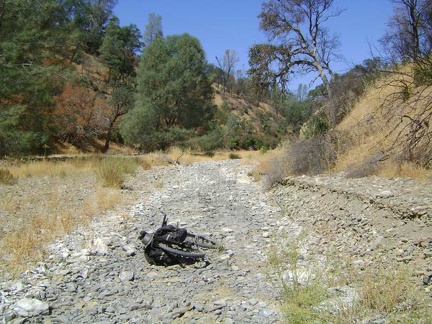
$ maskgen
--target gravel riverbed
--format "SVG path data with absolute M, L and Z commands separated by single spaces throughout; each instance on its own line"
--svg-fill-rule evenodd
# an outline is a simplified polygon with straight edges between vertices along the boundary
M 321 257 L 328 253 L 352 257 L 354 265 L 362 269 L 373 266 L 377 262 L 392 264 L 401 262 L 411 264 L 417 271 L 419 284 L 432 276 L 432 186 L 409 179 L 381 179 L 377 178 L 347 179 L 339 175 L 290 178 L 271 190 L 265 190 L 249 176 L 253 166 L 236 160 L 161 167 L 137 171 L 134 177 L 129 179 L 125 188 L 139 198 L 131 203 L 95 219 L 90 228 L 82 229 L 54 243 L 46 260 L 37 267 L 24 273 L 16 280 L 3 280 L 0 284 L 0 318 L 8 323 L 282 323 L 279 293 L 268 267 L 267 259 L 270 250 L 283 240 L 302 240 L 301 252 L 303 262 L 326 262 Z M 155 230 L 161 223 L 164 212 L 170 222 L 207 236 L 221 243 L 225 249 L 206 252 L 206 262 L 182 266 L 160 267 L 148 264 L 144 256 L 142 243 L 137 239 L 140 230 Z M 431 286 L 426 282 L 425 289 Z

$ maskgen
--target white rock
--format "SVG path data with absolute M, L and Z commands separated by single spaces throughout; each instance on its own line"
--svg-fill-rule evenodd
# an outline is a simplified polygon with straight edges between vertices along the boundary
M 105 243 L 103 238 L 97 238 L 96 240 L 95 238 L 92 248 L 95 254 L 103 255 L 107 255 L 109 249 L 107 244 Z
M 49 307 L 48 303 L 35 299 L 25 298 L 19 301 L 14 305 L 13 309 L 15 313 L 19 316 L 25 317 L 29 317 L 36 316 L 42 314 L 49 314 Z
M 126 251 L 127 256 L 134 256 L 136 254 L 136 250 L 135 246 L 131 245 L 124 245 L 123 248 L 124 251 Z
M 119 275 L 119 279 L 122 281 L 132 281 L 134 278 L 134 272 L 132 271 L 122 271 Z

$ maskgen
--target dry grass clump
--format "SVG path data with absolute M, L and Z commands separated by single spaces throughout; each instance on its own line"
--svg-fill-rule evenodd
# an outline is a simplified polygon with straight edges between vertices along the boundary
M 9 186 L 0 186 L 0 204 L 2 208 L 0 212 L 0 273 L 16 275 L 32 266 L 44 257 L 47 244 L 60 237 L 69 233 L 80 226 L 87 226 L 95 216 L 101 215 L 108 210 L 123 202 L 122 193 L 116 189 L 99 186 L 95 174 L 95 170 L 102 167 L 105 162 L 98 157 L 89 157 L 84 159 L 72 159 L 60 162 L 46 161 L 22 162 L 4 168 L 21 180 Z M 114 164 L 124 172 L 131 172 L 137 163 L 114 158 Z
M 4 211 L 6 215 L 2 217 L 3 232 L 0 236 L 0 265 L 10 274 L 17 275 L 43 258 L 47 244 L 58 238 L 71 232 L 79 226 L 87 226 L 95 216 L 99 215 L 120 203 L 120 197 L 119 192 L 112 189 L 100 188 L 95 187 L 84 199 L 71 202 L 65 197 L 71 188 L 67 189 L 63 188 L 58 193 L 55 187 L 40 196 L 36 194 L 32 197 L 19 197 L 9 194 L 7 206 Z M 70 185 L 77 185 L 72 182 Z
M 0 184 L 11 185 L 12 185 L 16 184 L 17 180 L 17 178 L 13 176 L 13 175 L 8 169 L 0 168 Z
M 357 318 L 385 318 L 391 323 L 432 323 L 432 314 L 430 311 L 425 294 L 421 290 L 419 283 L 412 271 L 407 265 L 397 265 L 392 268 L 377 268 L 358 275 L 358 279 L 354 283 L 359 293 L 359 301 L 354 307 L 354 313 Z
M 98 182 L 104 187 L 118 188 L 118 189 L 122 188 L 125 178 L 126 174 L 132 174 L 136 169 L 138 165 L 138 160 L 134 158 L 115 157 L 111 157 L 102 159 L 96 167 L 95 171 Z

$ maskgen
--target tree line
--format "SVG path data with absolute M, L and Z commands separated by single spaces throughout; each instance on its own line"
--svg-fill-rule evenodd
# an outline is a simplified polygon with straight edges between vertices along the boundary
M 95 139 L 105 140 L 100 150 L 107 152 L 112 140 L 136 147 L 143 151 L 163 150 L 173 145 L 187 146 L 203 150 L 212 150 L 218 147 L 239 148 L 273 146 L 278 142 L 271 139 L 290 134 L 298 135 L 306 121 L 312 121 L 306 135 L 313 136 L 332 127 L 347 113 L 355 100 L 363 93 L 365 81 L 370 80 L 388 66 L 404 62 L 418 62 L 418 79 L 430 81 L 430 55 L 432 40 L 431 4 L 425 0 L 394 0 L 395 14 L 390 18 L 388 31 L 382 38 L 383 47 L 392 61 L 386 61 L 384 57 L 369 58 L 342 76 L 334 73 L 330 65 L 338 56 L 339 39 L 325 26 L 327 21 L 343 14 L 343 10 L 334 7 L 334 0 L 264 0 L 259 17 L 260 28 L 268 37 L 267 43 L 253 45 L 249 52 L 249 67 L 248 71 L 236 70 L 238 59 L 235 50 L 227 49 L 222 56 L 216 58 L 217 65 L 209 64 L 199 40 L 192 35 L 184 34 L 163 36 L 162 17 L 151 13 L 143 34 L 136 25 L 122 26 L 113 13 L 117 0 L 0 0 L 0 155 L 41 153 L 56 143 L 71 143 L 84 150 L 95 144 Z M 246 119 L 228 114 L 229 107 L 221 112 L 212 103 L 215 83 L 220 84 L 222 92 L 240 96 L 252 104 L 263 102 L 270 103 L 278 117 L 278 130 L 270 130 L 267 116 L 260 116 L 264 137 L 255 135 Z M 323 83 L 312 90 L 301 84 L 296 94 L 288 90 L 290 81 L 300 73 L 314 73 Z

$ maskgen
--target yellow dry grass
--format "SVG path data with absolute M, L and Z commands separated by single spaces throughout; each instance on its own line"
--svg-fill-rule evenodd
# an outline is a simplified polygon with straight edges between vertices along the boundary
M 10 172 L 19 180 L 14 185 L 0 184 L 0 274 L 8 273 L 15 276 L 40 261 L 46 253 L 46 248 L 48 244 L 58 238 L 71 232 L 81 226 L 87 226 L 95 216 L 103 216 L 104 212 L 112 209 L 119 205 L 128 203 L 131 194 L 125 196 L 116 188 L 101 187 L 95 174 L 104 159 L 97 155 L 82 155 L 59 162 L 45 160 L 29 162 L 14 162 L 2 167 Z M 113 156 L 104 158 L 121 159 L 131 159 L 144 169 L 171 164 L 177 160 L 181 165 L 205 161 L 229 159 L 231 152 L 216 152 L 214 156 L 199 155 L 189 151 L 184 152 L 178 148 L 173 148 L 167 153 L 158 152 L 139 156 Z M 250 163 L 265 156 L 262 152 L 245 151 L 235 153 L 241 158 Z M 154 187 L 163 187 L 164 183 L 156 183 Z
M 368 90 L 365 96 L 356 104 L 354 108 L 335 129 L 343 133 L 345 137 L 349 138 L 350 144 L 348 149 L 338 152 L 338 158 L 333 171 L 344 171 L 360 163 L 378 152 L 388 152 L 395 144 L 402 145 L 408 133 L 407 125 L 408 119 L 404 120 L 403 115 L 415 116 L 424 108 L 432 93 L 432 87 L 426 88 L 414 88 L 410 68 L 405 67 L 398 72 L 383 78 Z M 376 174 L 382 176 L 406 176 L 424 179 L 430 178 L 430 172 L 417 166 L 413 163 L 399 163 L 392 161 L 384 163 L 377 169 Z M 405 92 L 408 98 L 402 98 Z

